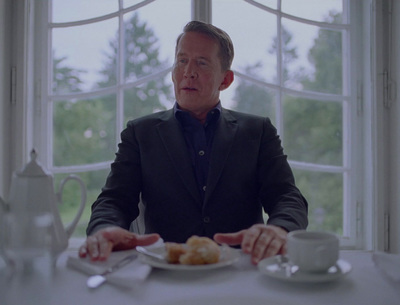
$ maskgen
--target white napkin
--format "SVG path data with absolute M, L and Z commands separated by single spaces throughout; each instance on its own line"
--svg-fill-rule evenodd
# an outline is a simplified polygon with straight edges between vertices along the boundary
M 392 254 L 383 252 L 374 252 L 372 258 L 376 266 L 391 280 L 395 282 L 399 282 L 400 284 L 400 255 L 396 254 Z
M 110 283 L 127 288 L 131 287 L 145 280 L 149 274 L 151 270 L 150 266 L 141 262 L 138 255 L 138 258 L 130 262 L 130 263 L 111 273 L 106 276 L 107 281 Z M 107 269 L 132 253 L 138 253 L 134 250 L 130 250 L 126 251 L 122 251 L 112 252 L 109 258 L 105 261 L 91 261 L 89 257 L 83 258 L 79 258 L 77 253 L 68 257 L 67 262 L 67 267 L 71 268 L 84 273 L 90 276 L 91 275 L 101 274 Z

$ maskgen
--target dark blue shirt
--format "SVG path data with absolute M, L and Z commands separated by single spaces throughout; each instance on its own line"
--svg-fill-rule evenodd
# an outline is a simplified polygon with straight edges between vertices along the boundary
M 198 120 L 193 117 L 189 113 L 178 108 L 179 106 L 175 102 L 174 109 L 175 116 L 180 123 L 192 162 L 192 164 L 196 178 L 199 191 L 204 201 L 204 196 L 206 188 L 210 158 L 212 144 L 214 135 L 221 112 L 221 104 L 219 103 L 213 109 L 208 112 L 205 123 L 201 124 Z

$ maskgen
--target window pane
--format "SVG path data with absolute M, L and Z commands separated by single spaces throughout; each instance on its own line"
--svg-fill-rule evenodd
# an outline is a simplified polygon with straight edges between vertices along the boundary
M 257 2 L 268 7 L 273 9 L 277 9 L 277 4 L 278 0 L 255 0 L 255 2 Z
M 290 159 L 305 162 L 341 166 L 343 158 L 342 153 L 342 104 L 334 102 L 324 102 L 289 96 L 285 96 L 283 107 L 283 114 L 284 134 L 283 141 L 285 150 Z
M 162 78 L 156 79 L 141 85 L 137 87 L 128 89 L 124 91 L 124 120 L 125 122 L 129 120 L 172 107 L 174 101 L 172 85 L 169 74 Z
M 318 172 L 310 172 L 298 170 L 294 170 L 297 185 L 309 203 L 309 210 L 308 214 L 309 218 L 309 223 L 308 230 L 319 230 L 332 231 L 339 235 L 343 235 L 343 175 L 339 174 Z
M 170 66 L 174 63 L 176 38 L 183 28 L 185 24 L 191 20 L 191 1 L 173 0 L 166 1 L 155 1 L 141 8 L 134 12 L 128 13 L 124 18 L 125 23 L 130 20 L 137 14 L 138 18 L 137 25 L 138 23 L 137 33 L 133 34 L 135 29 L 131 26 L 125 30 L 127 34 L 133 37 L 126 37 L 127 41 L 131 38 L 133 43 L 134 48 L 140 48 L 143 44 L 152 47 L 149 49 L 143 49 L 140 51 L 151 51 L 151 53 L 157 52 L 159 53 L 158 60 Z M 148 35 L 150 31 L 154 32 L 151 39 L 145 37 L 147 36 L 141 32 L 144 25 L 146 23 L 148 33 L 145 33 Z M 139 60 L 143 60 L 144 56 L 143 53 L 139 59 Z M 129 51 L 126 57 L 129 63 Z M 166 13 L 172 11 L 173 11 L 173 15 Z M 155 73 L 154 69 L 152 69 L 151 73 Z M 148 74 L 146 70 L 144 74 Z
M 276 36 L 277 29 L 276 22 L 276 16 L 253 6 L 243 1 L 217 1 L 213 1 L 213 23 L 217 26 L 223 29 L 231 36 L 235 49 L 235 56 L 232 67 L 235 70 L 244 73 L 249 69 L 257 67 L 258 73 L 255 75 L 258 79 L 270 82 L 276 82 L 277 77 L 276 74 L 276 52 L 271 49 L 273 45 L 273 41 Z
M 106 96 L 106 97 L 75 101 L 62 101 L 54 103 L 54 134 L 53 138 L 54 152 L 54 166 L 62 166 L 94 163 L 113 159 L 116 148 L 116 141 L 115 137 L 116 131 L 116 108 L 114 96 Z
M 169 58 L 170 61 L 160 58 L 160 45 L 159 40 L 151 26 L 147 21 L 143 21 L 141 11 L 130 14 L 127 14 L 124 19 L 125 27 L 125 47 L 124 51 L 125 61 L 125 82 L 133 82 L 143 77 L 157 72 L 170 66 L 173 58 Z
M 66 0 L 52 0 L 52 4 L 53 22 L 68 22 L 81 20 L 88 19 L 105 15 L 114 12 L 118 11 L 118 0 Z
M 275 123 L 275 101 L 276 99 L 274 91 L 269 89 L 264 86 L 261 86 L 249 81 L 238 78 L 236 78 L 237 86 L 234 97 L 235 103 L 232 109 L 239 111 L 249 113 L 266 117 L 267 115 Z
M 61 61 L 58 65 L 59 71 L 66 67 L 72 70 L 74 74 L 79 80 L 76 90 L 71 91 L 87 91 L 98 87 L 97 83 L 103 80 L 103 76 L 100 72 L 104 67 L 110 52 L 108 50 L 109 43 L 114 38 L 117 31 L 118 23 L 118 18 L 108 20 L 87 25 L 64 28 L 57 28 L 53 29 L 53 50 L 54 54 L 53 63 Z M 53 93 L 67 93 L 72 90 L 64 82 L 59 80 L 61 73 L 55 72 L 53 78 Z M 58 69 L 55 66 L 54 70 Z
M 282 0 L 282 12 L 295 16 L 307 19 L 321 22 L 326 21 L 325 19 L 331 10 L 338 13 L 341 13 L 343 9 L 343 0 L 300 0 Z M 332 20 L 329 22 L 336 23 L 340 23 L 343 21 L 341 20 Z
M 302 89 L 335 94 L 342 94 L 342 35 L 340 31 L 321 29 L 315 26 L 300 23 L 289 20 L 283 20 L 282 24 L 283 36 L 283 67 L 284 83 L 286 87 L 294 89 Z
M 144 1 L 145 0 L 123 0 L 123 4 L 124 8 L 126 8 L 137 4 Z
M 99 191 L 104 185 L 107 176 L 109 172 L 109 169 L 104 170 L 94 171 L 79 173 L 73 173 L 83 180 L 86 187 L 87 197 L 85 208 L 78 224 L 72 236 L 77 236 L 81 237 L 86 235 L 86 229 L 91 211 L 91 205 L 96 199 L 99 193 Z M 63 203 L 58 206 L 62 220 L 65 225 L 69 224 L 74 218 L 78 211 L 80 200 L 79 184 L 74 180 L 66 182 L 62 195 Z M 54 174 L 55 186 L 58 188 L 61 181 L 66 178 L 69 174 Z

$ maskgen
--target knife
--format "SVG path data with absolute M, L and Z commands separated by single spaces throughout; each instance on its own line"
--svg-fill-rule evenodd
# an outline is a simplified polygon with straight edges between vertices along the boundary
M 155 258 L 159 260 L 165 261 L 166 259 L 165 255 L 158 254 L 148 250 L 146 248 L 139 246 L 137 246 L 136 249 L 138 252 L 147 256 L 149 256 L 153 258 Z
M 106 275 L 107 275 L 117 270 L 131 262 L 133 260 L 137 258 L 137 255 L 138 254 L 134 253 L 127 256 L 113 265 L 106 269 L 103 273 L 95 275 L 89 277 L 87 281 L 87 286 L 90 288 L 96 288 L 98 287 L 106 281 Z

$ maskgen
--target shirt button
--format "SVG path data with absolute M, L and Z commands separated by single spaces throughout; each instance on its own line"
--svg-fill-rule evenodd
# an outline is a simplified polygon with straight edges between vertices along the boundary
M 203 188 L 203 191 L 206 191 L 206 186 L 203 186 L 202 190 Z
M 201 150 L 197 153 L 201 156 L 202 156 L 206 153 L 202 150 Z
M 203 218 L 203 222 L 206 223 L 210 223 L 211 220 L 210 217 L 206 216 Z

